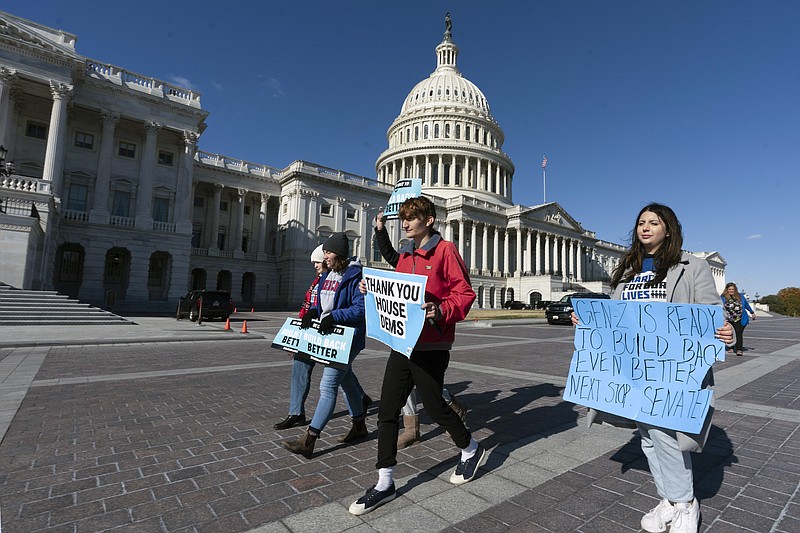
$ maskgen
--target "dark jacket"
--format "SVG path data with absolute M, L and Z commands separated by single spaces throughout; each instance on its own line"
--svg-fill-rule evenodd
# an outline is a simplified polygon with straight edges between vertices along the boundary
M 335 323 L 339 325 L 353 327 L 355 331 L 350 356 L 352 357 L 365 348 L 366 327 L 364 297 L 359 288 L 359 284 L 362 278 L 362 265 L 354 256 L 344 273 L 343 278 L 334 295 L 334 305 L 331 314 Z M 318 293 L 314 306 L 317 310 L 318 316 L 322 317 L 321 301 Z M 323 286 L 330 272 L 321 274 L 318 284 L 317 291 Z

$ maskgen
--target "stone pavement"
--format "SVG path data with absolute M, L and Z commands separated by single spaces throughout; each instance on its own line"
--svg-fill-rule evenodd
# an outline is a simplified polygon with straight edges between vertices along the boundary
M 277 433 L 271 426 L 287 413 L 290 359 L 268 345 L 286 315 L 279 313 L 237 314 L 229 332 L 218 321 L 200 325 L 168 318 L 133 317 L 134 325 L 73 328 L 1 327 L 0 334 L 0 514 L 4 533 L 109 531 L 128 532 L 473 531 L 639 531 L 639 517 L 658 502 L 635 431 L 585 425 L 585 409 L 561 401 L 571 349 L 572 329 L 528 321 L 460 324 L 446 384 L 469 407 L 468 426 L 490 452 L 490 460 L 474 482 L 457 487 L 447 482 L 457 454 L 449 438 L 423 416 L 423 441 L 398 453 L 398 499 L 363 517 L 350 516 L 346 507 L 375 481 L 375 405 L 369 413 L 370 440 L 346 446 L 334 440 L 350 426 L 345 410 L 339 410 L 324 431 L 312 461 L 287 453 L 279 442 L 303 433 L 301 428 Z M 715 366 L 718 400 L 711 437 L 703 453 L 694 455 L 695 484 L 703 515 L 702 531 L 798 532 L 800 523 L 800 319 L 764 316 L 746 328 L 745 354 Z M 371 340 L 354 365 L 366 391 L 377 400 L 387 350 Z M 318 396 L 314 387 L 306 405 L 312 411 Z M 248 334 L 240 333 L 243 318 L 248 320 Z

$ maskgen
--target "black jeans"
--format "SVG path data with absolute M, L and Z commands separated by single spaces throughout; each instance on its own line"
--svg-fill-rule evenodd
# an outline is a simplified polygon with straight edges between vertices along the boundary
M 746 327 L 742 325 L 741 320 L 730 322 L 736 334 L 735 351 L 742 351 L 743 347 L 743 333 L 745 328 Z
M 388 468 L 396 465 L 397 445 L 400 412 L 411 390 L 416 386 L 418 396 L 421 400 L 428 416 L 449 433 L 456 446 L 463 449 L 470 445 L 471 435 L 459 417 L 448 405 L 442 396 L 445 372 L 449 363 L 450 354 L 448 350 L 428 351 L 420 351 L 414 350 L 410 359 L 398 352 L 392 351 L 387 362 L 383 380 L 378 418 L 378 459 L 375 468 Z

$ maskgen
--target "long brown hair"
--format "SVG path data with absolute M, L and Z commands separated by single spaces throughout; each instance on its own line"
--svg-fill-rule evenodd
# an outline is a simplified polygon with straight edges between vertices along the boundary
M 335 271 L 333 272 L 341 273 L 345 271 L 349 265 L 350 259 L 346 257 L 342 257 L 337 254 L 334 254 L 334 258 L 332 266 L 330 270 Z
M 741 296 L 738 290 L 738 286 L 732 282 L 726 284 L 721 296 L 725 298 L 725 299 L 729 299 L 728 292 L 729 287 L 733 286 L 734 290 L 734 295 L 733 299 L 739 302 L 742 300 Z
M 659 283 L 665 279 L 669 269 L 681 261 L 683 238 L 681 225 L 672 209 L 664 205 L 656 203 L 651 203 L 641 209 L 637 216 L 632 230 L 630 234 L 631 246 L 612 273 L 611 287 L 614 288 L 622 282 L 629 282 L 637 274 L 641 272 L 643 260 L 646 254 L 644 247 L 637 237 L 637 226 L 643 213 L 650 212 L 656 215 L 664 226 L 665 234 L 665 239 L 654 255 L 654 267 L 656 271 L 655 277 L 650 283 Z

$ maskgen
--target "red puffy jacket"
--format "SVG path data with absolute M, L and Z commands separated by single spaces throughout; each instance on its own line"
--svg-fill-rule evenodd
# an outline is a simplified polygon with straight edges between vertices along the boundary
M 427 276 L 425 301 L 436 303 L 439 307 L 443 317 L 435 322 L 435 326 L 426 321 L 415 347 L 416 350 L 450 350 L 455 337 L 455 324 L 466 317 L 476 296 L 472 288 L 467 269 L 456 247 L 452 242 L 444 240 L 436 231 L 421 248 L 415 250 L 413 240 L 398 252 L 393 249 L 386 228 L 381 231 L 376 231 L 377 242 L 383 257 L 399 272 Z

